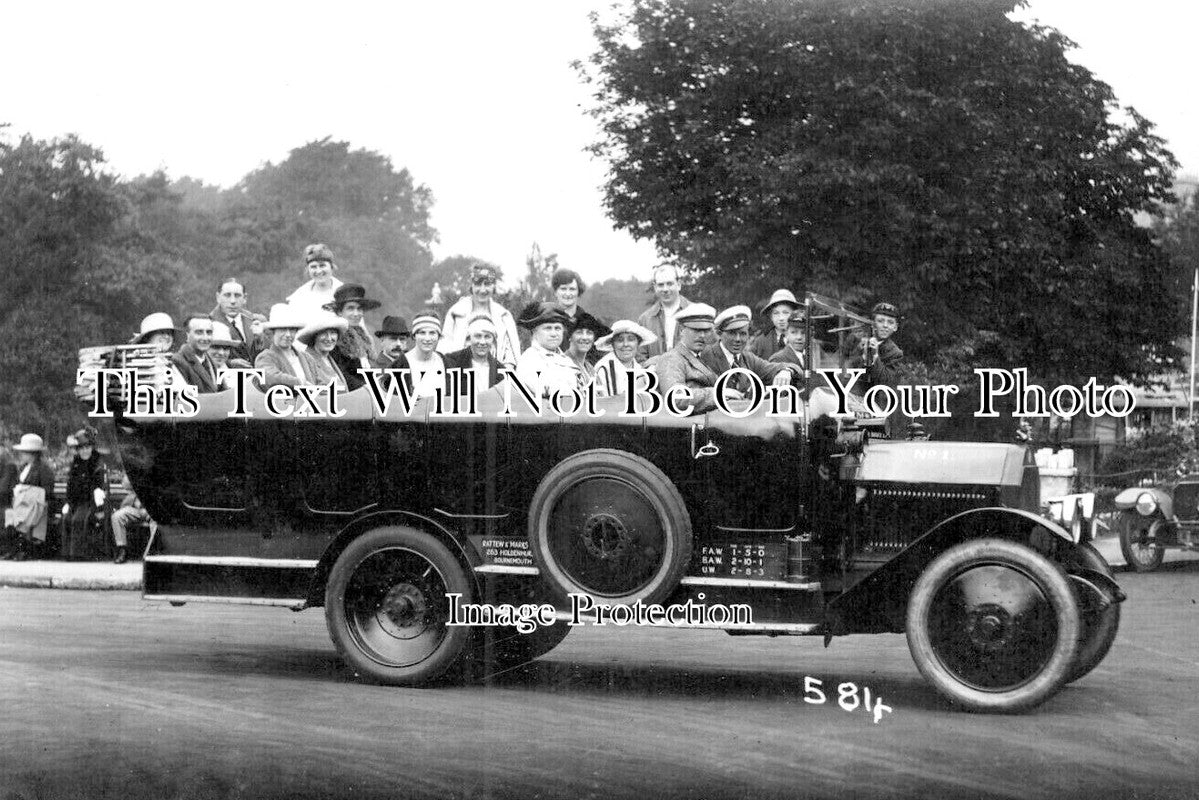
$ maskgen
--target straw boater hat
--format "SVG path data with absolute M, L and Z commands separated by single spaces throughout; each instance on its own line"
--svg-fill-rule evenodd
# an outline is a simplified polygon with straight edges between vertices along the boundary
M 676 323 L 683 324 L 700 321 L 713 322 L 716 315 L 715 309 L 711 306 L 705 303 L 691 303 L 691 304 L 676 311 L 674 317 Z
M 305 322 L 293 307 L 286 303 L 279 303 L 272 306 L 270 310 L 270 315 L 267 321 L 260 326 L 265 330 L 270 329 L 294 329 L 298 330 L 304 327 Z
M 792 292 L 786 289 L 779 289 L 774 292 L 762 310 L 763 315 L 769 316 L 773 308 L 781 304 L 789 305 L 796 309 L 801 306 Z
M 238 346 L 240 343 L 234 340 L 230 329 L 225 323 L 213 321 L 213 332 L 211 344 L 213 346 L 232 348 Z
M 170 332 L 173 336 L 180 331 L 174 324 L 172 318 L 164 312 L 155 312 L 145 317 L 141 322 L 138 333 L 134 334 L 131 344 L 144 344 L 155 333 L 162 331 Z
M 311 319 L 309 323 L 302 328 L 296 336 L 298 340 L 307 346 L 311 347 L 316 336 L 321 332 L 335 328 L 339 333 L 346 330 L 349 324 L 345 319 L 327 311 L 323 311 Z
M 381 338 L 386 335 L 397 336 L 397 337 L 411 335 L 407 321 L 402 316 L 386 316 L 383 321 L 381 328 L 373 334 L 377 337 Z
M 613 325 L 610 333 L 596 340 L 595 345 L 596 349 L 607 352 L 613 349 L 612 342 L 618 334 L 631 333 L 639 338 L 639 346 L 653 344 L 659 339 L 653 332 L 631 320 L 624 319 L 616 321 Z
M 12 450 L 23 452 L 42 452 L 44 449 L 44 444 L 42 438 L 36 434 L 29 433 L 22 435 L 19 443 L 13 446 Z
M 548 302 L 539 302 L 535 301 L 527 305 L 522 311 L 516 322 L 531 331 L 544 324 L 561 323 L 569 332 L 574 321 L 557 304 Z
M 366 291 L 363 286 L 356 284 L 344 284 L 335 290 L 333 301 L 322 306 L 323 309 L 339 314 L 347 302 L 357 302 L 363 312 L 375 309 L 382 305 L 380 301 L 366 298 Z
M 718 331 L 734 330 L 749 326 L 752 318 L 752 310 L 746 305 L 737 305 L 724 310 L 715 317 L 714 324 Z

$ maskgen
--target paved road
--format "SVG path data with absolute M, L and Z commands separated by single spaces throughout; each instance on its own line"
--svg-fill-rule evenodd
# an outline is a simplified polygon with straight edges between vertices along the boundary
M 851 637 L 824 649 L 818 639 L 736 639 L 714 632 L 584 629 L 532 667 L 478 685 L 409 690 L 360 685 L 341 666 L 326 637 L 321 612 L 201 605 L 178 608 L 143 602 L 134 593 L 0 589 L 0 798 L 70 798 L 679 797 L 711 798 L 834 797 L 1175 798 L 1199 796 L 1196 746 L 1199 730 L 1199 562 L 1171 564 L 1155 575 L 1119 575 L 1130 598 L 1115 649 L 1095 672 L 1029 715 L 1002 717 L 956 713 L 936 698 L 912 665 L 903 636 Z M 864 712 L 804 703 L 803 678 L 864 685 L 894 709 L 877 724 Z

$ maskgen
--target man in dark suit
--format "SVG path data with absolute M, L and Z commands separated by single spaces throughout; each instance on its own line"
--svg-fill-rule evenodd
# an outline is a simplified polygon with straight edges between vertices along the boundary
M 218 392 L 216 369 L 208 355 L 213 338 L 213 321 L 206 315 L 192 315 L 186 320 L 187 340 L 171 358 L 171 362 L 183 380 L 197 388 L 200 394 Z
M 788 321 L 784 337 L 784 346 L 768 358 L 769 362 L 794 365 L 806 373 L 808 369 L 806 350 L 806 319 L 802 311 L 794 312 Z
M 217 305 L 209 314 L 211 320 L 225 324 L 229 327 L 232 338 L 237 344 L 231 348 L 231 359 L 241 359 L 252 364 L 258 353 L 270 346 L 259 326 L 267 320 L 263 315 L 250 312 L 246 308 L 247 297 L 243 285 L 235 279 L 229 277 L 222 284 L 216 295 Z
M 384 369 L 392 367 L 400 357 L 411 349 L 414 343 L 406 320 L 399 316 L 385 316 L 381 328 L 375 332 L 375 336 L 380 339 L 378 352 L 372 359 L 373 366 Z
M 458 384 L 460 391 L 466 388 L 466 373 L 473 370 L 475 377 L 475 392 L 483 392 L 499 383 L 499 363 L 492 353 L 497 335 L 496 325 L 487 314 L 476 314 L 469 319 L 467 327 L 468 347 L 443 355 L 447 376 L 447 392 L 453 388 L 450 377 L 454 370 L 460 370 Z
M 693 406 L 691 414 L 702 414 L 716 407 L 715 385 L 718 375 L 700 359 L 699 355 L 713 339 L 715 310 L 706 303 L 692 303 L 677 312 L 674 318 L 678 331 L 678 344 L 657 358 L 654 367 L 659 382 L 658 390 L 664 397 L 678 386 L 687 388 L 686 397 L 677 397 L 678 407 Z
M 795 377 L 801 377 L 801 373 L 790 365 L 781 363 L 771 363 L 746 351 L 752 314 L 750 308 L 742 305 L 725 309 L 714 320 L 719 339 L 718 343 L 710 347 L 701 354 L 700 359 L 719 376 L 725 372 L 736 367 L 747 369 L 761 379 L 764 384 L 789 385 Z M 744 394 L 751 392 L 751 381 L 747 376 L 737 375 L 729 381 L 731 387 Z

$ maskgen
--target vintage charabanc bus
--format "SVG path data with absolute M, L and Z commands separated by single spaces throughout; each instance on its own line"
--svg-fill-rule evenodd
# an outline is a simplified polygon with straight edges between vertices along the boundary
M 718 411 L 699 416 L 623 415 L 621 398 L 599 401 L 600 418 L 539 413 L 495 389 L 479 397 L 478 416 L 436 415 L 431 400 L 381 410 L 366 388 L 335 398 L 342 416 L 269 414 L 263 394 L 250 386 L 238 417 L 234 391 L 201 396 L 194 416 L 136 417 L 117 407 L 111 431 L 129 478 L 158 524 L 144 556 L 144 597 L 171 602 L 216 601 L 324 609 L 331 638 L 348 665 L 365 680 L 418 686 L 459 674 L 465 666 L 504 667 L 544 655 L 570 632 L 571 614 L 589 608 L 748 608 L 750 614 L 650 616 L 648 624 L 722 628 L 733 634 L 837 636 L 904 631 L 918 669 L 939 693 L 966 710 L 1008 711 L 1033 707 L 1097 666 L 1115 638 L 1122 595 L 1101 555 L 1039 514 L 1038 470 L 1023 446 L 880 438 L 877 421 L 827 412 L 818 390 L 786 415 L 771 415 L 764 406 L 743 417 Z M 453 624 L 460 609 L 553 606 L 554 618 L 524 634 L 511 625 L 486 627 Z

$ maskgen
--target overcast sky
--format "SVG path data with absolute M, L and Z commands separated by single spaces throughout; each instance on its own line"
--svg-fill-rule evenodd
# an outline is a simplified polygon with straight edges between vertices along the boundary
M 453 2 L 277 2 L 134 3 L 111 1 L 22 5 L 4 10 L 6 76 L 0 83 L 0 122 L 12 123 L 8 138 L 28 132 L 42 139 L 73 132 L 104 150 L 112 170 L 129 177 L 162 168 L 172 177 L 190 176 L 226 187 L 265 161 L 279 162 L 293 148 L 328 135 L 387 155 L 435 191 L 433 222 L 441 234 L 436 256 L 464 253 L 494 261 L 516 274 L 534 241 L 589 278 L 646 276 L 656 257 L 652 247 L 611 229 L 600 200 L 604 168 L 582 150 L 596 137 L 592 120 L 582 113 L 590 98 L 569 64 L 593 49 L 587 12 L 599 3 L 556 0 Z M 1199 171 L 1199 146 L 1190 84 L 1194 69 L 1195 12 L 1185 0 L 1036 0 L 1020 15 L 1057 27 L 1081 46 L 1073 57 L 1112 85 L 1120 99 L 1156 123 L 1188 173 Z

